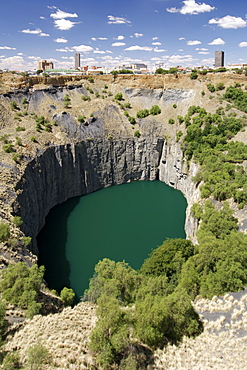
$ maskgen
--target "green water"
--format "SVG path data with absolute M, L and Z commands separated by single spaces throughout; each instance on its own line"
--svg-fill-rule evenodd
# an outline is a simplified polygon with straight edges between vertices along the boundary
M 73 288 L 78 298 L 82 296 L 84 291 L 88 286 L 88 281 L 93 274 L 95 263 L 104 258 L 109 258 L 116 261 L 126 260 L 134 269 L 139 269 L 145 258 L 147 258 L 152 249 L 161 244 L 167 238 L 185 238 L 184 230 L 185 214 L 187 204 L 183 194 L 159 181 L 140 181 L 100 190 L 85 196 L 74 198 L 52 209 L 46 219 L 46 224 L 38 236 L 39 258 L 39 264 L 44 264 L 46 268 L 45 278 L 49 286 L 59 291 L 65 286 Z

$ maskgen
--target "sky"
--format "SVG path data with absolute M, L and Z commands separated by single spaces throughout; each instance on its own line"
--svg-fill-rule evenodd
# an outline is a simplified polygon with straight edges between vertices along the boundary
M 55 68 L 74 68 L 74 54 L 78 51 L 81 55 L 81 66 L 99 66 L 111 68 L 136 63 L 145 63 L 150 68 L 154 68 L 156 63 L 164 63 L 164 68 L 175 67 L 179 65 L 184 67 L 213 66 L 215 51 L 221 50 L 225 52 L 225 65 L 241 63 L 247 63 L 247 0 L 206 0 L 202 2 L 195 0 L 89 0 L 36 1 L 32 0 L 7 0 L 1 5 L 0 20 L 0 69 L 4 69 L 24 71 L 38 69 L 38 61 L 45 59 L 53 62 Z

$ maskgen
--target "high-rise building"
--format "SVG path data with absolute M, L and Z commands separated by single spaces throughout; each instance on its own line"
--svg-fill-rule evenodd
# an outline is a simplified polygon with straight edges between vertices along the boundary
M 43 71 L 47 69 L 54 69 L 54 66 L 52 62 L 47 62 L 47 60 L 43 60 L 39 62 L 38 63 L 38 68 L 39 70 L 43 70 Z
M 222 51 L 216 51 L 215 54 L 215 68 L 224 67 L 224 52 Z
M 74 57 L 75 63 L 75 69 L 81 68 L 80 67 L 80 53 L 75 53 Z

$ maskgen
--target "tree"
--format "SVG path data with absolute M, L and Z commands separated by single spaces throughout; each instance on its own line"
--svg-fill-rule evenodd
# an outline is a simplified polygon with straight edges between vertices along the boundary
M 35 263 L 29 269 L 24 262 L 18 262 L 18 263 L 9 265 L 8 268 L 2 271 L 2 279 L 0 282 L 0 291 L 2 294 L 2 296 L 6 301 L 16 305 L 21 308 L 29 310 L 27 314 L 29 317 L 33 315 L 33 313 L 38 313 L 41 306 L 36 300 L 43 280 L 44 272 L 45 271 L 44 266 L 38 267 Z
M 60 298 L 61 298 L 65 305 L 66 306 L 71 306 L 73 304 L 75 296 L 75 294 L 73 290 L 66 287 L 64 287 L 61 292 L 60 294 Z
M 39 75 L 44 71 L 41 69 L 40 69 L 36 71 L 36 74 Z

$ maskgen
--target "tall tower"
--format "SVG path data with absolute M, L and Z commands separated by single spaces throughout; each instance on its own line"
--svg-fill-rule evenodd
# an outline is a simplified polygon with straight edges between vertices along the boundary
M 224 52 L 222 51 L 216 51 L 215 54 L 215 68 L 224 67 Z
M 75 53 L 74 57 L 75 63 L 75 69 L 81 68 L 80 67 L 80 53 Z

